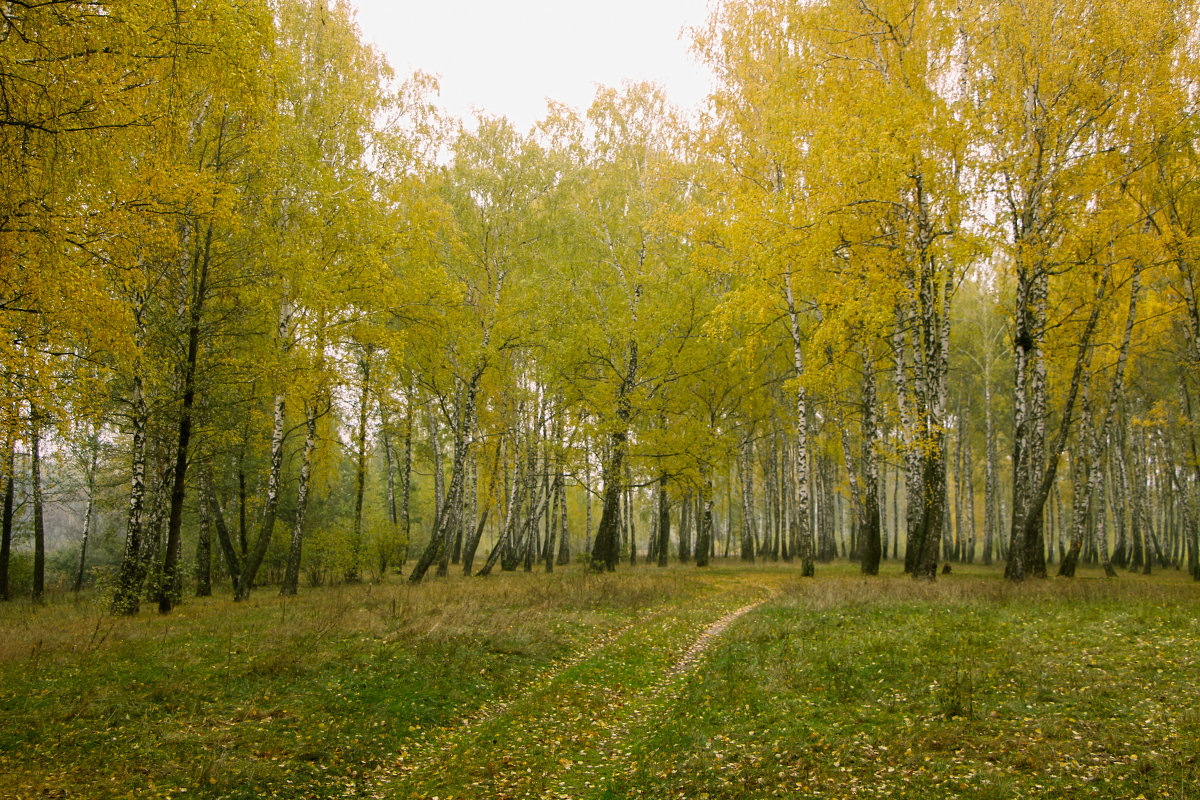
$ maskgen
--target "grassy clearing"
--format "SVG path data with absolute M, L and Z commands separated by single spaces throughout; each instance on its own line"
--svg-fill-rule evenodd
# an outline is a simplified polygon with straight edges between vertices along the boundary
M 294 599 L 279 598 L 268 587 L 242 605 L 221 599 L 193 600 L 166 618 L 149 611 L 134 619 L 112 619 L 104 610 L 104 598 L 62 599 L 40 609 L 17 603 L 0 609 L 0 797 L 154 797 L 177 796 L 236 798 L 340 796 L 366 772 L 430 728 L 450 724 L 486 702 L 510 694 L 592 639 L 667 604 L 680 604 L 706 590 L 704 582 L 677 569 L 660 576 L 649 571 L 597 578 L 578 571 L 550 576 L 515 574 L 484 580 L 431 581 L 421 585 L 354 586 L 309 591 Z
M 597 644 L 494 713 L 397 752 L 395 769 L 383 769 L 370 780 L 375 797 L 585 797 L 623 767 L 630 731 L 673 709 L 661 702 L 683 658 L 709 625 L 743 605 L 764 600 L 779 577 L 755 572 L 744 576 L 716 570 L 691 577 L 706 581 L 706 591 L 700 596 L 647 615 Z
M 508 574 L 489 579 L 328 588 L 285 601 L 266 589 L 242 605 L 219 599 L 189 602 L 169 617 L 109 618 L 98 599 L 0 606 L 0 797 L 187 797 L 218 798 L 378 796 L 633 798 L 637 797 L 1181 798 L 1200 798 L 1200 587 L 1174 574 L 1033 582 L 1015 588 L 983 569 L 960 569 L 930 585 L 895 576 L 867 580 L 846 565 L 823 568 L 814 582 L 774 567 L 622 571 L 612 576 Z M 708 624 L 767 594 L 774 597 L 724 630 L 692 665 L 683 656 Z
M 822 580 L 790 583 L 786 595 L 736 624 L 679 693 L 672 718 L 645 729 L 630 755 L 637 767 L 616 778 L 600 796 L 727 798 L 752 796 L 966 798 L 1197 798 L 1200 786 L 1200 586 L 1172 577 L 1033 582 L 1018 588 L 971 570 L 928 585 L 898 577 L 867 581 L 848 572 L 830 578 L 828 569 Z

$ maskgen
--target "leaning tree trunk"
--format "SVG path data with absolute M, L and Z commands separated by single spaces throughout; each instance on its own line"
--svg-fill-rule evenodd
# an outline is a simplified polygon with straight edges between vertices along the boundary
M 210 466 L 206 464 L 200 473 L 199 504 L 202 515 L 207 515 L 216 531 L 219 546 L 225 562 L 227 572 L 230 576 L 235 598 L 240 595 L 243 564 L 224 518 L 224 514 L 214 492 Z
M 463 389 L 463 407 L 456 420 L 454 452 L 450 483 L 438 514 L 436 523 L 430 539 L 408 579 L 410 583 L 418 583 L 448 545 L 450 536 L 458 522 L 457 518 L 461 512 L 467 464 L 470 453 L 471 434 L 475 421 L 476 401 L 479 383 L 487 363 L 481 359 Z
M 270 457 L 267 486 L 262 523 L 257 537 L 244 562 L 235 599 L 239 601 L 247 599 L 251 590 L 254 586 L 254 580 L 273 537 L 280 493 L 284 438 L 285 408 L 285 396 L 281 393 L 275 396 L 274 403 Z
M 182 598 L 182 578 L 179 564 L 182 545 L 182 513 L 185 496 L 195 390 L 195 380 L 198 358 L 202 313 L 207 294 L 207 280 L 214 223 L 209 222 L 203 252 L 197 252 L 193 262 L 193 274 L 198 274 L 195 291 L 190 301 L 187 353 L 182 375 L 183 392 L 178 431 L 164 562 L 158 597 L 159 613 L 169 613 Z M 221 154 L 218 145 L 217 158 Z
M 93 436 L 89 436 L 89 461 L 86 468 L 87 496 L 87 502 L 82 530 L 79 562 L 72 590 L 77 593 L 82 589 L 85 575 L 87 554 L 95 502 L 95 478 L 98 456 L 98 443 Z
M 273 538 L 280 495 L 285 433 L 285 395 L 281 389 L 273 399 L 273 420 L 266 494 L 261 525 L 257 538 L 243 560 L 242 569 L 234 601 L 246 600 L 254 586 L 255 578 Z M 289 350 L 290 331 L 294 310 L 292 302 L 286 296 L 280 306 L 280 315 L 276 331 L 276 339 L 284 354 Z
M 1086 447 L 1088 451 L 1088 466 L 1086 499 L 1075 501 L 1076 522 L 1073 526 L 1069 548 L 1060 565 L 1058 575 L 1073 578 L 1087 528 L 1089 503 L 1094 506 L 1103 490 L 1102 459 L 1102 444 L 1110 438 L 1118 402 L 1124 391 L 1124 375 L 1127 363 L 1133 329 L 1137 314 L 1137 305 L 1140 286 L 1140 271 L 1135 274 L 1131 284 L 1129 308 L 1121 346 L 1119 350 L 1115 372 L 1102 419 L 1098 427 L 1092 424 L 1095 415 L 1091 404 L 1090 381 L 1086 374 L 1082 380 L 1083 406 L 1081 410 L 1081 448 Z M 1115 573 L 1107 562 L 1107 548 L 1106 544 L 1099 550 L 1104 554 L 1105 570 L 1112 577 Z
M 499 535 L 483 567 L 476 573 L 476 577 L 486 577 L 490 574 L 496 563 L 509 546 L 509 539 L 512 529 L 515 525 L 518 501 L 519 487 L 522 483 L 521 476 L 517 474 L 511 484 L 509 490 L 504 521 L 500 528 Z M 513 446 L 517 453 L 514 466 L 519 468 L 519 446 Z M 496 461 L 497 466 L 495 471 L 499 471 L 500 458 L 498 454 Z

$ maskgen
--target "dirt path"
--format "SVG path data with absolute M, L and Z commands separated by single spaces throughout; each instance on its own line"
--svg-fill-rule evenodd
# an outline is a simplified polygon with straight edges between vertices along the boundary
M 427 797 L 452 798 L 576 798 L 596 795 L 631 766 L 629 745 L 672 709 L 683 681 L 728 626 L 766 601 L 773 593 L 772 587 L 733 578 L 714 582 L 713 591 L 699 600 L 665 608 L 611 633 L 558 664 L 534 682 L 513 692 L 507 700 L 491 703 L 459 725 L 413 742 L 409 749 L 396 754 L 396 761 L 370 777 L 368 796 L 383 798 Z

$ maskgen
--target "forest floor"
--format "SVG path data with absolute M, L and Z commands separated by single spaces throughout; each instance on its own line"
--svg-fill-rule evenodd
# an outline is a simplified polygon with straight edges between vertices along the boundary
M 890 574 L 867 580 L 849 564 L 820 565 L 815 581 L 784 565 L 741 566 L 731 562 L 708 569 L 638 567 L 595 577 L 576 567 L 557 572 L 448 579 L 309 589 L 287 600 L 266 586 L 243 604 L 216 597 L 189 601 L 165 618 L 148 607 L 135 619 L 109 617 L 101 595 L 55 596 L 43 607 L 20 601 L 0 605 L 0 797 L 733 798 L 737 797 L 1200 798 L 1200 586 L 1173 572 L 1105 580 L 1081 570 L 1080 578 L 1009 584 L 987 567 L 959 568 L 930 585 Z

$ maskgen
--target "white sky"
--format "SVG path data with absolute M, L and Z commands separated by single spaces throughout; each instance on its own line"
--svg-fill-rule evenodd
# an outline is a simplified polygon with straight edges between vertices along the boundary
M 618 86 L 623 79 L 651 80 L 663 85 L 673 102 L 685 108 L 696 106 L 708 90 L 709 74 L 689 56 L 690 37 L 680 35 L 685 26 L 700 26 L 707 17 L 707 0 L 491 0 L 350 0 L 358 9 L 358 20 L 365 38 L 381 48 L 400 79 L 418 69 L 439 76 L 442 106 L 454 115 L 469 121 L 474 107 L 492 115 L 508 117 L 519 129 L 526 130 L 545 115 L 547 98 L 584 110 L 591 103 L 597 85 Z

